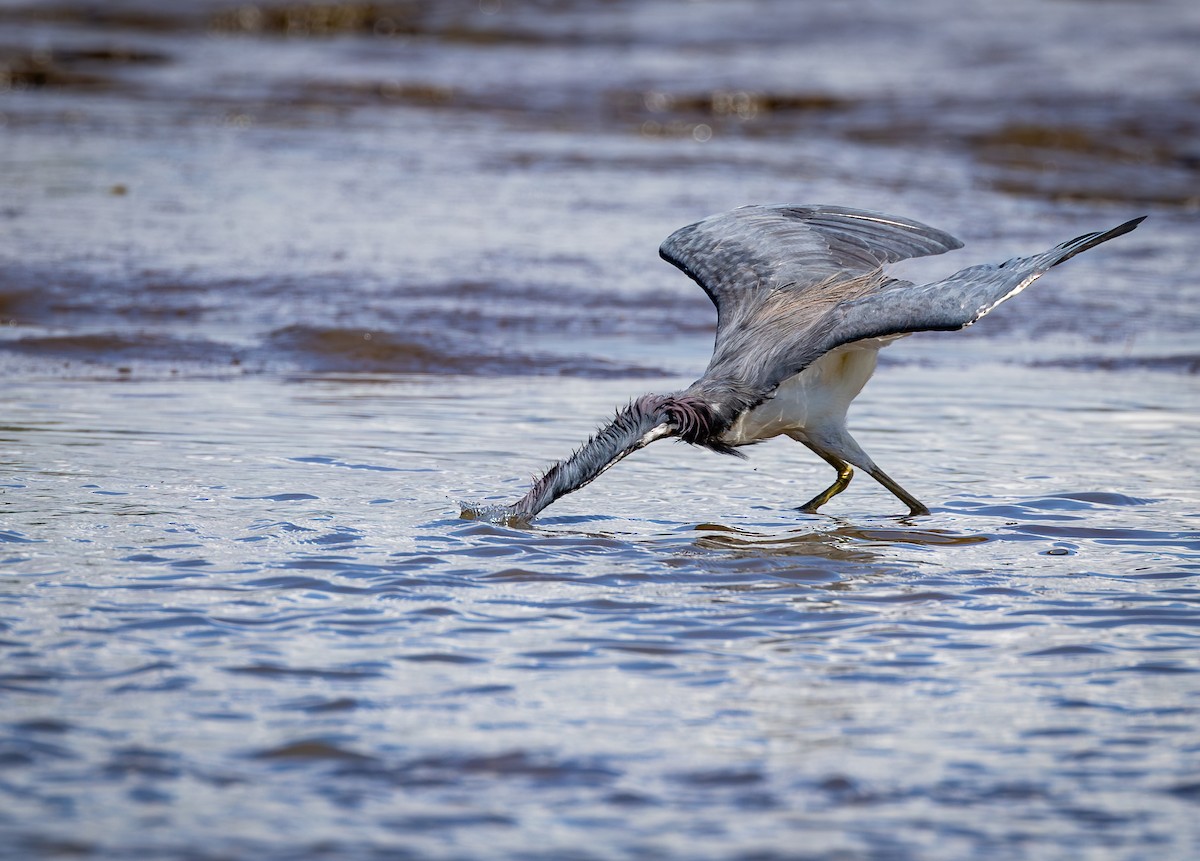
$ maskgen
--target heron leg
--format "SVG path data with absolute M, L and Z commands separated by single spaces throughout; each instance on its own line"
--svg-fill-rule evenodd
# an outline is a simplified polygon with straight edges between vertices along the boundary
M 931 514 L 929 509 L 922 503 L 906 491 L 878 467 L 874 466 L 866 471 L 873 478 L 910 508 L 910 514 L 914 516 Z
M 845 490 L 853 476 L 853 469 L 847 462 L 835 456 L 819 450 L 810 445 L 808 447 L 837 470 L 838 475 L 833 483 L 802 506 L 798 510 L 808 513 L 817 513 L 820 506 L 828 502 L 831 498 Z
M 794 437 L 839 471 L 838 477 L 831 486 L 804 505 L 800 510 L 811 513 L 847 487 L 853 474 L 850 464 L 858 466 L 909 507 L 911 516 L 930 514 L 929 509 L 878 467 L 843 427 L 829 427 L 821 437 L 819 446 L 807 438 Z

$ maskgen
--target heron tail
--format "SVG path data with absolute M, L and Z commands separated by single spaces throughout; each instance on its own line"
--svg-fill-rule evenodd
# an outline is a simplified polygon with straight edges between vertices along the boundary
M 586 485 L 623 458 L 658 439 L 679 434 L 668 397 L 647 394 L 618 411 L 611 423 L 603 427 L 567 458 L 551 466 L 533 485 L 523 498 L 513 504 L 484 509 L 464 509 L 463 516 L 515 523 L 528 523 L 541 511 L 557 499 Z

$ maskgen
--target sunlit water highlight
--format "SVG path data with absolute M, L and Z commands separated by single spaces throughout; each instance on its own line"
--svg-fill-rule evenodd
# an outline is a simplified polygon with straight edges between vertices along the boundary
M 0 3 L 0 373 L 0 858 L 359 859 L 1184 859 L 1200 853 L 1199 444 L 1196 260 L 1196 3 L 838 4 L 736 3 L 380 4 L 237 6 L 116 1 L 98 6 Z M 906 518 L 892 497 L 862 475 L 818 517 L 793 510 L 831 480 L 829 467 L 787 440 L 754 446 L 746 463 L 666 442 L 638 453 L 525 528 L 459 519 L 459 505 L 508 503 L 630 397 L 686 386 L 706 364 L 714 312 L 702 293 L 654 255 L 659 240 L 687 221 L 746 202 L 835 202 L 918 216 L 967 240 L 964 251 L 911 265 L 911 278 L 1029 251 L 1148 212 L 1140 230 L 1064 266 L 966 333 L 908 338 L 887 349 L 850 422 L 867 451 L 934 513 Z
M 397 849 L 419 857 L 526 857 L 593 857 L 579 847 L 600 841 L 595 857 L 797 857 L 795 851 L 890 857 L 1082 853 L 1182 846 L 1195 837 L 1197 564 L 1195 448 L 1181 458 L 1162 441 L 1195 432 L 1195 415 L 1169 405 L 1181 378 L 1153 375 L 1098 390 L 1092 374 L 1048 373 L 1045 394 L 1018 406 L 978 396 L 980 378 L 1011 387 L 1013 372 L 999 367 L 936 374 L 942 390 L 921 420 L 910 410 L 930 376 L 919 368 L 889 369 L 860 417 L 875 451 L 935 505 L 930 518 L 886 516 L 887 494 L 855 484 L 825 518 L 787 510 L 826 474 L 798 445 L 760 445 L 748 465 L 679 446 L 641 453 L 526 531 L 455 519 L 454 499 L 571 441 L 570 429 L 546 426 L 512 437 L 508 401 L 481 384 L 440 380 L 143 384 L 85 382 L 15 390 L 4 435 L 4 684 L 6 827 L 25 852 L 187 856 L 198 840 L 208 855 L 343 856 Z M 628 382 L 589 386 L 514 384 L 529 412 L 598 413 Z M 1072 452 L 1043 442 L 1092 424 L 1103 428 Z M 448 439 L 442 429 L 472 422 L 477 433 Z M 65 834 L 35 826 L 51 818 L 71 825 Z

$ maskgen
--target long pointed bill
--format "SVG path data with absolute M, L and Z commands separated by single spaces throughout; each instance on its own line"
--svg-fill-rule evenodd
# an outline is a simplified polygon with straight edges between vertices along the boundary
M 464 515 L 499 521 L 527 523 L 541 511 L 557 499 L 586 485 L 623 458 L 656 440 L 678 433 L 668 413 L 663 407 L 663 399 L 653 396 L 644 396 L 618 412 L 613 421 L 598 431 L 568 458 L 553 465 L 534 484 L 527 494 L 516 503 L 489 509 L 464 511 Z

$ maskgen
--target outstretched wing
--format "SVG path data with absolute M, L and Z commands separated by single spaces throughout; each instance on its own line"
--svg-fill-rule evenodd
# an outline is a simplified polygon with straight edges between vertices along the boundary
M 744 389 L 750 401 L 768 396 L 779 382 L 825 353 L 831 309 L 893 283 L 883 276 L 882 266 L 905 259 L 936 254 L 962 247 L 954 236 L 912 220 L 872 212 L 829 205 L 746 206 L 676 230 L 660 247 L 660 255 L 692 277 L 712 299 L 718 312 L 714 352 L 706 376 L 719 377 Z
M 881 266 L 906 258 L 941 253 L 961 246 L 957 239 L 914 221 L 830 206 L 798 207 L 746 207 L 676 231 L 662 246 L 661 253 L 701 284 L 719 309 L 714 355 L 704 376 L 738 388 L 749 404 L 766 397 L 781 383 L 833 349 L 852 342 L 930 330 L 958 330 L 975 322 L 997 305 L 1021 291 L 1049 269 L 1082 252 L 1135 229 L 1145 217 L 1134 219 L 1107 231 L 1085 234 L 1040 254 L 1012 259 L 1003 263 L 969 267 L 943 280 L 920 286 L 886 277 Z
M 1049 269 L 1080 253 L 1133 230 L 1144 220 L 1144 216 L 1124 223 L 1108 231 L 1085 234 L 1040 254 L 1012 259 L 1003 263 L 971 266 L 941 281 L 919 286 L 899 281 L 886 284 L 880 289 L 837 306 L 830 313 L 830 326 L 824 346 L 825 350 L 863 339 L 930 330 L 956 330 L 971 325 L 1004 301 L 1020 292 Z
M 748 306 L 754 306 L 774 291 L 835 293 L 839 283 L 880 269 L 883 265 L 908 258 L 937 254 L 961 247 L 961 243 L 951 235 L 915 221 L 866 211 L 827 205 L 776 205 L 772 206 L 748 206 L 713 216 L 676 231 L 660 245 L 660 255 L 694 279 L 710 297 L 718 309 L 718 338 L 724 319 L 745 316 Z

